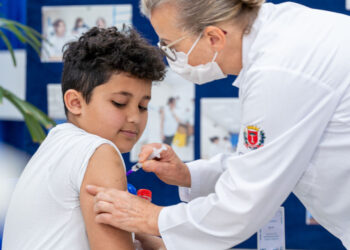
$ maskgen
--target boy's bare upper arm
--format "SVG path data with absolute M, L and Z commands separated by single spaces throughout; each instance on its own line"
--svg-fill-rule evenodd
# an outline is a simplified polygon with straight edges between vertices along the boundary
M 89 240 L 91 250 L 97 250 L 104 249 L 102 250 L 117 249 L 134 249 L 133 246 L 131 234 L 104 224 L 99 224 L 95 222 L 95 214 L 93 210 L 94 201 L 92 196 L 87 193 L 85 189 L 86 185 L 90 184 L 107 187 L 110 187 L 122 190 L 127 190 L 127 183 L 124 169 L 122 161 L 119 155 L 111 145 L 102 144 L 95 152 L 91 158 L 87 167 L 83 182 L 82 183 L 80 191 L 80 203 Z

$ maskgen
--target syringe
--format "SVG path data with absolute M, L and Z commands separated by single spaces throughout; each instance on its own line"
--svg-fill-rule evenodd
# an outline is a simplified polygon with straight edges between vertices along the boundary
M 161 147 L 162 148 L 156 149 L 158 148 L 153 148 L 153 153 L 152 151 L 151 155 L 146 159 L 149 160 L 156 158 L 160 158 L 160 153 L 163 151 L 167 150 L 167 148 L 163 143 Z M 142 163 L 138 163 L 140 162 L 137 163 L 131 167 L 131 168 L 126 174 L 126 176 L 130 175 L 132 173 L 137 171 L 142 168 Z

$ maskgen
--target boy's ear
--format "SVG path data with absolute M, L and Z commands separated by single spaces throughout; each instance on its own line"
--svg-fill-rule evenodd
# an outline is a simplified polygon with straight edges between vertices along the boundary
M 70 89 L 66 91 L 64 95 L 64 101 L 68 111 L 74 115 L 80 115 L 82 112 L 82 107 L 84 103 L 84 99 L 81 94 L 81 93 L 73 89 Z

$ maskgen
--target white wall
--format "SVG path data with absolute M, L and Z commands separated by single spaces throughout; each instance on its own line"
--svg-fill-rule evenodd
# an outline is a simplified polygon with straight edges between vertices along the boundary
M 15 94 L 19 97 L 23 99 L 25 98 L 26 86 L 26 50 L 15 50 L 15 54 L 17 62 L 17 68 L 13 65 L 9 51 L 0 51 L 0 85 Z M 5 99 L 4 99 L 2 104 L 0 104 L 0 120 L 23 120 L 23 118 L 19 111 L 10 103 Z

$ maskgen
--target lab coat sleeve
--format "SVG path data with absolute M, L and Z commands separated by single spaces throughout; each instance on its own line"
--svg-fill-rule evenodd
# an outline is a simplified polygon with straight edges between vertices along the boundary
M 241 134 L 247 126 L 255 126 L 264 131 L 265 137 L 264 145 L 258 149 L 254 150 L 247 148 L 241 140 L 237 149 L 244 155 L 233 155 L 212 163 L 221 169 L 212 178 L 207 174 L 200 174 L 199 178 L 208 178 L 210 184 L 220 175 L 216 183 L 214 192 L 205 197 L 199 197 L 186 204 L 182 203 L 162 209 L 158 222 L 160 232 L 168 250 L 189 249 L 227 249 L 242 242 L 251 236 L 270 219 L 293 189 L 307 168 L 327 125 L 331 118 L 340 98 L 340 93 L 326 84 L 313 77 L 290 71 L 276 68 L 258 68 L 247 71 L 248 80 L 244 81 L 242 92 L 242 122 Z M 204 164 L 203 171 L 213 168 Z M 198 188 L 202 188 L 206 184 L 200 184 Z M 207 181 L 203 179 L 202 183 Z
M 222 162 L 224 162 L 226 158 L 230 156 L 229 154 L 219 154 L 208 160 L 199 160 L 187 163 L 191 176 L 191 188 L 179 187 L 179 195 L 181 200 L 187 202 L 202 196 L 206 196 L 211 193 L 215 192 L 215 185 L 220 176 L 224 172 L 226 165 Z

